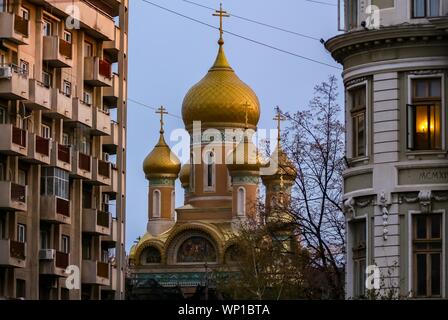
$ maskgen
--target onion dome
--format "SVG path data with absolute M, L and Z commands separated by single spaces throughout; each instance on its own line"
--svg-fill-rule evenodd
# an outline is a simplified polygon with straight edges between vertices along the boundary
M 188 91 L 183 101 L 182 110 L 182 115 L 184 123 L 187 129 L 191 128 L 194 121 L 201 121 L 201 126 L 214 127 L 242 127 L 246 119 L 246 109 L 244 105 L 248 106 L 248 126 L 253 129 L 257 126 L 260 116 L 260 106 L 258 98 L 253 90 L 239 78 L 229 64 L 225 55 L 223 47 L 223 41 L 221 38 L 219 42 L 219 49 L 216 60 L 203 79 L 201 80 Z
M 230 153 L 226 160 L 227 166 L 230 172 L 241 171 L 259 171 L 261 164 L 256 146 L 252 142 L 250 138 L 245 134 L 243 141 L 239 143 L 235 149 Z
M 295 166 L 284 151 L 278 142 L 276 149 L 272 154 L 268 163 L 264 165 L 266 172 L 262 177 L 263 181 L 279 180 L 281 176 L 283 180 L 288 181 L 294 181 L 297 176 L 297 172 Z
M 189 186 L 190 180 L 190 167 L 191 167 L 190 163 L 185 163 L 187 164 L 182 165 L 179 176 L 180 181 L 183 188 L 187 188 Z
M 167 113 L 163 107 L 162 107 L 156 112 L 161 114 L 161 118 L 160 122 L 161 124 L 159 141 L 154 148 L 150 153 L 145 159 L 143 163 L 143 168 L 145 175 L 147 179 L 173 178 L 177 178 L 181 167 L 180 161 L 176 155 L 172 152 L 170 148 L 167 144 L 164 138 L 163 119 L 163 115 Z

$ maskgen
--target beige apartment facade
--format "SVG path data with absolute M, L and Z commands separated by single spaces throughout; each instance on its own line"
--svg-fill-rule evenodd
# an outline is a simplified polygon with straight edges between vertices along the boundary
M 380 275 L 379 282 L 381 295 L 411 298 L 448 298 L 447 260 L 448 204 L 448 132 L 446 95 L 448 86 L 448 0 L 359 0 L 355 1 L 343 1 L 345 12 L 345 32 L 327 41 L 326 46 L 335 60 L 343 65 L 343 78 L 345 89 L 346 148 L 347 168 L 344 173 L 344 203 L 347 225 L 347 248 L 346 289 L 347 299 L 368 295 L 368 289 L 377 289 L 373 286 L 374 271 L 367 266 L 379 267 Z M 379 11 L 374 10 L 370 5 L 376 5 Z
M 124 276 L 125 256 L 124 250 L 125 204 L 127 60 L 128 0 L 67 1 L 63 0 L 1 0 L 0 5 L 0 299 L 124 299 Z M 74 288 L 67 281 L 66 269 L 70 266 L 79 269 L 80 289 Z

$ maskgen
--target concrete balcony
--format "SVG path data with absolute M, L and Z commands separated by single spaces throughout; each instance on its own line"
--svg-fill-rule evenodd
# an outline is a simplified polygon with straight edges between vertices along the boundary
M 27 45 L 30 43 L 29 34 L 29 21 L 25 20 L 20 16 L 13 13 L 5 12 L 0 12 L 0 40 L 8 40 L 15 43 L 19 45 Z
M 115 73 L 113 75 L 112 82 L 112 86 L 110 87 L 105 87 L 103 91 L 103 97 L 105 105 L 109 107 L 110 108 L 116 108 L 117 106 L 118 101 L 119 97 L 119 88 L 120 82 L 119 75 Z
M 17 242 L 9 239 L 0 239 L 0 266 L 6 267 L 21 268 L 25 268 L 26 264 L 26 243 Z
M 84 64 L 84 80 L 86 84 L 96 87 L 108 87 L 112 86 L 112 68 L 110 63 L 97 57 L 85 57 Z
M 28 134 L 26 130 L 20 129 L 16 127 L 11 124 L 0 124 L 0 153 L 1 153 L 13 156 L 28 156 Z
M 64 170 L 70 172 L 72 171 L 71 156 L 72 151 L 70 146 L 66 146 L 59 144 L 56 142 L 54 142 L 52 147 L 51 156 L 51 161 L 50 165 Z
M 109 235 L 102 237 L 101 236 L 102 246 L 105 247 L 114 247 L 116 243 L 118 240 L 118 222 L 115 217 L 112 220 L 111 227 L 111 231 Z
M 112 59 L 112 63 L 118 62 L 118 57 L 119 53 L 121 50 L 121 29 L 117 26 L 115 26 L 114 35 L 114 39 L 110 41 L 107 41 L 103 42 L 103 46 L 104 52 L 108 54 L 108 57 Z
M 83 284 L 93 284 L 106 286 L 110 286 L 110 264 L 94 260 L 82 260 L 81 280 Z
M 57 68 L 63 68 L 72 67 L 73 62 L 72 57 L 73 53 L 72 44 L 65 41 L 57 36 L 43 36 L 43 59 L 46 65 Z
M 38 164 L 49 165 L 51 161 L 51 143 L 50 139 L 43 138 L 33 133 L 28 133 L 28 152 L 27 161 Z
M 109 186 L 106 186 L 102 188 L 102 192 L 110 195 L 111 200 L 115 200 L 118 192 L 118 182 L 119 174 L 118 170 L 116 166 L 111 166 L 111 182 Z
M 111 121 L 110 126 L 111 124 L 111 128 L 110 135 L 104 137 L 103 140 L 103 150 L 108 153 L 111 154 L 116 154 L 117 152 L 118 147 L 119 143 L 119 126 L 117 122 Z
M 102 287 L 102 290 L 105 291 L 115 291 L 117 290 L 118 272 L 119 272 L 115 266 L 110 265 L 110 285 Z
M 98 108 L 94 108 L 93 115 L 93 127 L 92 134 L 94 135 L 98 135 L 107 136 L 111 134 L 111 119 L 110 114 Z
M 92 162 L 93 163 L 92 178 L 92 182 L 97 185 L 107 186 L 111 186 L 112 171 L 111 167 L 111 163 L 94 158 Z
M 94 234 L 104 236 L 110 235 L 111 231 L 111 213 L 95 209 L 89 209 L 83 208 L 82 217 L 82 231 L 85 233 Z
M 78 151 L 73 151 L 72 154 L 73 155 L 72 170 L 71 174 L 74 178 L 81 179 L 91 180 L 92 178 L 92 157 L 89 155 L 82 153 Z
M 73 115 L 71 120 L 68 120 L 68 122 L 74 122 L 77 124 L 91 128 L 92 127 L 93 119 L 93 113 L 92 109 L 94 109 L 89 105 L 85 103 L 78 98 L 73 98 Z
M 41 82 L 37 80 L 33 79 L 29 79 L 29 99 L 25 103 L 28 107 L 34 110 L 51 110 L 51 92 L 50 88 L 46 86 Z
M 45 275 L 59 277 L 66 277 L 65 271 L 70 263 L 70 256 L 69 254 L 57 251 L 54 249 L 44 249 L 39 251 L 39 271 L 41 275 Z
M 0 181 L 0 207 L 1 209 L 17 211 L 27 211 L 27 187 L 8 181 Z
M 40 220 L 47 221 L 52 223 L 61 224 L 71 224 L 71 208 L 70 201 L 54 196 L 48 196 L 42 195 L 40 198 Z
M 73 103 L 72 98 L 68 96 L 56 88 L 51 88 L 51 109 L 47 111 L 44 111 L 45 114 L 53 118 L 61 119 L 71 119 L 73 115 Z
M 8 100 L 29 100 L 29 82 L 27 73 L 16 66 L 12 65 L 0 65 L 0 98 Z

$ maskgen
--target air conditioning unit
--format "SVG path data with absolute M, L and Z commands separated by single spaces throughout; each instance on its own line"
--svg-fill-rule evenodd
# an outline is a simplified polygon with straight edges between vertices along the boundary
M 110 157 L 108 153 L 104 152 L 103 153 L 103 159 L 105 162 L 109 162 Z
M 56 251 L 55 249 L 41 249 L 39 252 L 39 259 L 42 260 L 53 260 L 55 259 Z
M 9 78 L 13 77 L 12 76 L 12 68 L 8 66 L 4 66 L 6 67 L 0 67 L 0 79 Z

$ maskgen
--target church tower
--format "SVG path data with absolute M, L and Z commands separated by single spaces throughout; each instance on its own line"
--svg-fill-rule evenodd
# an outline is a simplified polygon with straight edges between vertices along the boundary
M 175 181 L 178 177 L 180 169 L 180 161 L 165 142 L 163 116 L 167 113 L 164 107 L 160 107 L 157 112 L 161 116 L 160 125 L 160 134 L 159 141 L 149 155 L 144 159 L 143 168 L 146 178 L 149 182 L 148 197 L 148 223 L 147 230 L 149 234 L 156 236 L 171 228 L 175 222 Z

